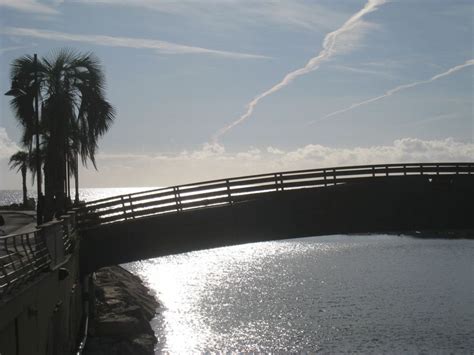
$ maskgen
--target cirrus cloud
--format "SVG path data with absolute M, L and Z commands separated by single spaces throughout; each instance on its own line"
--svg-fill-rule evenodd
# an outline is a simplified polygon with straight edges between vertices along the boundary
M 6 35 L 32 38 L 56 41 L 73 42 L 79 42 L 110 47 L 121 47 L 137 49 L 150 49 L 165 54 L 201 54 L 240 59 L 267 59 L 270 58 L 262 55 L 251 54 L 229 51 L 210 49 L 201 47 L 184 45 L 155 39 L 134 38 L 126 37 L 121 37 L 102 35 L 84 35 L 33 28 L 11 27 L 0 29 L 0 33 Z
M 47 5 L 36 0 L 0 0 L 0 7 L 4 7 L 12 9 L 23 12 L 34 13 L 44 15 L 56 15 L 60 12 L 55 8 L 53 6 Z
M 247 103 L 245 113 L 229 124 L 219 130 L 212 136 L 212 140 L 216 142 L 235 127 L 247 120 L 252 116 L 255 109 L 261 100 L 279 91 L 290 84 L 296 79 L 301 76 L 306 75 L 318 69 L 322 63 L 332 58 L 335 54 L 350 51 L 360 39 L 361 35 L 361 28 L 366 32 L 367 27 L 373 27 L 363 21 L 363 17 L 372 12 L 376 11 L 381 5 L 385 4 L 387 0 L 368 0 L 362 9 L 354 14 L 337 29 L 327 34 L 324 38 L 322 48 L 318 55 L 313 57 L 302 67 L 287 73 L 279 82 L 257 96 Z

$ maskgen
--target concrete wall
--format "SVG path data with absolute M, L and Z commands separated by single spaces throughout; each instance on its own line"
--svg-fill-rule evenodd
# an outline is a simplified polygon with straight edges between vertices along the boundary
M 76 242 L 76 246 L 71 254 L 64 256 L 53 258 L 61 261 L 49 270 L 40 275 L 14 292 L 6 298 L 0 301 L 0 355 L 62 354 L 72 354 L 76 347 L 81 324 L 82 312 L 82 291 L 80 282 L 79 261 L 79 248 Z M 64 279 L 60 279 L 65 276 L 64 269 L 69 273 Z M 59 254 L 64 252 L 59 250 Z

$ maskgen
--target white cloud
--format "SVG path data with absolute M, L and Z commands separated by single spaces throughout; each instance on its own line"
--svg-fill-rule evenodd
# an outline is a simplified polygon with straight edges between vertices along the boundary
M 276 148 L 270 146 L 268 147 L 267 147 L 266 151 L 271 154 L 282 155 L 286 153 L 284 151 L 277 148 Z
M 205 143 L 202 149 L 194 151 L 190 153 L 182 152 L 180 156 L 182 158 L 196 160 L 202 160 L 215 158 L 219 158 L 225 154 L 225 149 L 222 145 Z
M 35 13 L 45 15 L 55 15 L 60 12 L 52 6 L 47 5 L 36 0 L 0 0 L 0 7 L 5 7 L 17 10 L 23 12 Z
M 244 53 L 217 50 L 199 47 L 185 45 L 152 39 L 135 38 L 100 35 L 82 35 L 31 28 L 8 27 L 0 29 L 0 33 L 13 36 L 19 36 L 57 41 L 80 42 L 103 46 L 114 47 L 122 47 L 140 49 L 151 49 L 163 54 L 202 54 L 241 59 L 256 59 L 269 58 L 264 56 Z
M 98 171 L 82 168 L 80 176 L 81 186 L 90 187 L 172 186 L 172 185 L 245 175 L 317 168 L 324 168 L 348 165 L 357 165 L 381 163 L 438 162 L 473 162 L 474 152 L 474 143 L 457 141 L 451 138 L 436 140 L 424 140 L 416 138 L 401 138 L 391 144 L 365 147 L 341 148 L 330 147 L 317 144 L 309 144 L 298 148 L 287 150 L 278 147 L 254 148 L 230 153 L 221 144 L 205 144 L 199 149 L 174 153 L 132 154 L 97 154 Z M 4 129 L 0 127 L 0 167 L 4 168 L 0 180 L 0 189 L 11 188 L 20 188 L 20 180 L 7 166 L 7 158 L 19 149 L 8 137 Z
M 286 164 L 314 164 L 322 167 L 327 166 L 352 165 L 380 163 L 421 162 L 464 161 L 472 161 L 474 154 L 474 144 L 459 142 L 451 138 L 440 140 L 423 140 L 415 138 L 402 138 L 404 139 L 395 140 L 392 145 L 366 147 L 346 148 L 331 148 L 319 145 L 309 145 L 287 153 L 284 157 Z
M 19 149 L 18 145 L 10 139 L 4 127 L 0 127 L 0 159 L 7 158 L 9 158 L 12 154 L 16 153 Z
M 81 180 L 84 186 L 167 186 L 190 182 L 195 182 L 244 175 L 326 167 L 380 163 L 474 161 L 474 143 L 457 141 L 451 138 L 440 140 L 423 140 L 415 138 L 401 138 L 388 145 L 347 148 L 336 148 L 315 144 L 311 144 L 290 150 L 274 147 L 268 147 L 264 149 L 253 148 L 236 152 L 228 152 L 221 144 L 206 144 L 200 149 L 172 154 L 99 154 L 97 158 L 99 171 L 88 170 L 81 173 Z

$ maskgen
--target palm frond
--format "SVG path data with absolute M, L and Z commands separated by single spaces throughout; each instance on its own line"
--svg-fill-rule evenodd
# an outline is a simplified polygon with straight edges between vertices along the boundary
M 16 168 L 17 168 L 17 172 L 29 166 L 29 161 L 30 157 L 28 153 L 24 151 L 18 151 L 18 152 L 12 155 L 9 160 L 9 166 L 12 170 Z

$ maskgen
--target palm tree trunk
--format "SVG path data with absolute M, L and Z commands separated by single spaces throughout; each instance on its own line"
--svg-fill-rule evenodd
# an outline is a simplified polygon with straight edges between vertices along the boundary
M 53 170 L 55 170 L 51 168 L 51 162 L 47 158 L 44 165 L 44 174 L 45 198 L 44 211 L 43 209 L 44 215 L 44 222 L 52 220 L 54 213 L 54 188 L 53 184 L 54 178 Z
M 61 214 L 64 212 L 65 200 L 65 176 L 64 147 L 62 139 L 58 139 L 57 141 L 51 140 L 48 144 L 47 150 L 48 150 L 47 156 L 45 160 L 45 221 L 51 220 L 57 213 Z
M 79 160 L 78 154 L 76 154 L 75 167 L 74 175 L 75 181 L 75 202 L 73 202 L 77 205 L 79 202 L 79 175 L 78 168 L 79 164 L 78 163 L 78 158 Z
M 26 183 L 27 167 L 25 166 L 23 166 L 21 170 L 22 175 L 22 179 L 23 197 L 23 207 L 26 207 L 27 205 L 28 200 L 27 195 L 27 187 Z
M 70 196 L 69 176 L 69 162 L 67 158 L 67 154 L 65 154 L 65 159 L 64 163 L 65 167 L 65 177 L 64 181 L 65 189 L 65 196 L 67 200 Z

